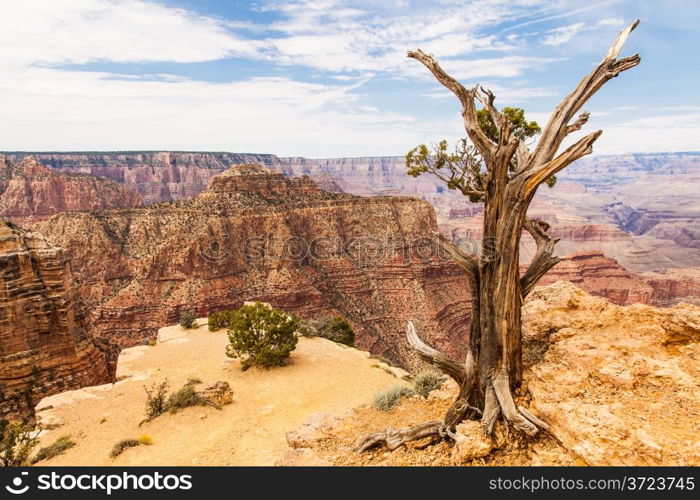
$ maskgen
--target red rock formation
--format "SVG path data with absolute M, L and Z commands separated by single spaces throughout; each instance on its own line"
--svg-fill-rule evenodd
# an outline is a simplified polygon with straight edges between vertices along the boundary
M 87 310 L 80 300 L 62 249 L 49 245 L 38 233 L 25 231 L 11 224 L 0 221 L 0 340 L 0 417 L 25 415 L 32 412 L 35 404 L 43 397 L 67 390 L 114 381 L 117 352 L 108 342 L 94 340 Z
M 638 276 L 653 289 L 652 300 L 652 304 L 659 306 L 672 306 L 683 302 L 698 305 L 700 305 L 700 268 L 688 268 L 684 269 L 668 269 L 662 272 L 657 272 L 643 273 Z
M 57 172 L 43 166 L 32 158 L 26 158 L 16 164 L 6 161 L 0 154 L 0 216 L 4 216 L 17 223 L 29 223 L 47 219 L 52 215 L 62 212 L 92 210 L 107 208 L 118 208 L 141 205 L 142 201 L 139 195 L 125 187 L 107 179 L 92 176 Z
M 559 263 L 538 282 L 539 287 L 559 281 L 569 281 L 591 294 L 604 297 L 619 305 L 626 305 L 634 303 L 652 304 L 654 291 L 653 287 L 635 275 L 628 272 L 613 259 L 606 257 L 602 252 L 592 251 L 585 251 L 563 257 Z
M 460 354 L 468 334 L 470 305 L 467 284 L 458 266 L 433 254 L 431 234 L 437 229 L 433 208 L 426 202 L 404 197 L 360 197 L 321 191 L 307 178 L 288 179 L 280 174 L 255 166 L 238 166 L 212 180 L 210 189 L 192 200 L 130 209 L 58 215 L 36 226 L 54 242 L 69 249 L 74 269 L 81 278 L 83 294 L 93 307 L 94 320 L 100 332 L 127 346 L 154 335 L 159 327 L 177 321 L 180 312 L 191 307 L 201 316 L 220 309 L 238 307 L 246 300 L 259 300 L 306 317 L 343 316 L 356 328 L 358 345 L 409 367 L 418 361 L 404 339 L 406 321 L 413 318 L 425 339 L 456 356 Z

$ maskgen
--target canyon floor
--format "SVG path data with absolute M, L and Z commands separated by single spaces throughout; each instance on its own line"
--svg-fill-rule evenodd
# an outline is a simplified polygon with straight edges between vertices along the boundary
M 208 332 L 206 318 L 198 320 L 199 328 L 187 331 L 178 326 L 164 328 L 159 331 L 160 341 L 154 346 L 142 346 L 125 349 L 119 358 L 117 383 L 66 392 L 44 399 L 37 408 L 44 424 L 60 426 L 42 434 L 40 446 L 47 446 L 63 435 L 69 435 L 76 445 L 64 454 L 38 465 L 103 465 L 126 466 L 162 465 L 272 465 L 288 449 L 285 434 L 300 426 L 311 415 L 318 412 L 340 414 L 370 401 L 375 393 L 401 381 L 380 362 L 369 357 L 368 353 L 340 345 L 321 338 L 301 338 L 288 366 L 267 370 L 252 368 L 243 372 L 238 361 L 227 359 L 223 351 L 228 340 L 225 331 Z M 234 393 L 233 402 L 219 410 L 209 407 L 192 407 L 175 414 L 167 413 L 140 426 L 143 419 L 146 397 L 143 387 L 167 378 L 173 391 L 179 388 L 191 377 L 200 378 L 204 384 L 217 380 L 228 381 Z M 117 442 L 129 438 L 136 438 L 144 434 L 151 436 L 154 444 L 129 449 L 113 460 L 109 452 Z

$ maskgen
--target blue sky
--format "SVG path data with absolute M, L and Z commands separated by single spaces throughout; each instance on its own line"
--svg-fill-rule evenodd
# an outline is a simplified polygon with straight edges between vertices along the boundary
M 421 1 L 261 0 L 254 2 L 211 0 L 2 0 L 0 12 L 0 150 L 149 150 L 158 149 L 266 152 L 287 156 L 328 157 L 403 154 L 417 143 L 459 138 L 463 133 L 456 99 L 439 86 L 419 63 L 405 57 L 406 50 L 420 48 L 437 56 L 446 69 L 468 86 L 479 82 L 497 93 L 496 104 L 524 107 L 530 118 L 544 123 L 555 104 L 600 60 L 618 31 L 637 17 L 643 21 L 630 38 L 622 55 L 640 52 L 643 63 L 607 84 L 586 106 L 593 116 L 584 132 L 600 128 L 605 131 L 595 148 L 597 153 L 700 150 L 700 100 L 696 89 L 700 68 L 693 51 L 700 43 L 700 32 L 695 25 L 700 16 L 700 2 L 689 0 L 445 0 Z

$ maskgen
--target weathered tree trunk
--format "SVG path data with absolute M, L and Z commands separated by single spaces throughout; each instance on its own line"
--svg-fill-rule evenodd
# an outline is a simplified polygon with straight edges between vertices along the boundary
M 409 441 L 428 438 L 439 439 L 453 437 L 457 425 L 465 419 L 481 419 L 485 432 L 491 433 L 500 415 L 513 428 L 529 435 L 548 429 L 548 425 L 524 408 L 516 408 L 511 392 L 522 382 L 521 306 L 524 298 L 542 276 L 559 261 L 552 253 L 557 240 L 548 236 L 549 225 L 542 221 L 527 218 L 527 210 L 540 184 L 576 160 L 592 151 L 592 145 L 602 132 L 597 131 L 585 136 L 556 157 L 558 149 L 568 134 L 580 130 L 590 116 L 584 111 L 572 122 L 575 115 L 586 101 L 607 81 L 641 62 L 638 55 L 616 60 L 625 41 L 639 21 L 635 22 L 620 33 L 601 62 L 555 109 L 534 151 L 530 152 L 523 141 L 511 133 L 510 122 L 493 106 L 494 94 L 477 86 L 468 90 L 444 71 L 433 57 L 419 50 L 408 55 L 424 64 L 440 82 L 459 98 L 467 134 L 486 166 L 486 188 L 482 191 L 470 189 L 465 193 L 483 198 L 485 206 L 481 256 L 466 253 L 444 237 L 438 236 L 441 247 L 465 270 L 472 292 L 472 317 L 468 352 L 464 364 L 458 363 L 421 341 L 412 323 L 408 323 L 407 340 L 421 357 L 454 379 L 460 388 L 459 394 L 442 421 L 432 421 L 402 430 L 389 429 L 366 436 L 358 446 L 359 452 L 382 443 L 394 449 Z M 519 247 L 523 229 L 529 232 L 536 242 L 537 250 L 526 272 L 521 277 Z M 492 118 L 498 132 L 497 141 L 487 137 L 478 122 L 474 100 L 479 100 Z

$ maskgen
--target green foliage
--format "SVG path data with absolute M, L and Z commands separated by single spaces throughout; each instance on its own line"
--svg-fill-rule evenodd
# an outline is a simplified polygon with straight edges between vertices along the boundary
M 252 305 L 246 305 L 237 310 L 231 319 L 228 330 L 229 344 L 225 350 L 228 357 L 241 359 L 242 369 L 245 370 L 252 366 L 259 366 L 267 368 L 284 365 L 287 359 L 296 346 L 298 341 L 296 332 L 299 322 L 297 318 L 279 310 L 273 309 L 261 303 L 256 303 Z
M 428 396 L 432 391 L 440 388 L 446 379 L 442 374 L 429 370 L 418 373 L 414 379 L 414 389 L 416 393 L 427 399 Z
M 403 396 L 410 396 L 414 394 L 414 390 L 402 385 L 395 385 L 375 395 L 373 401 L 373 406 L 382 411 L 387 411 L 394 407 L 400 400 Z
M 210 404 L 195 389 L 194 385 L 202 382 L 197 379 L 190 378 L 186 384 L 180 389 L 168 397 L 167 407 L 170 413 L 176 413 L 185 408 L 193 406 L 204 406 Z
M 501 109 L 501 114 L 507 118 L 510 124 L 511 130 L 511 134 L 519 139 L 524 140 L 531 138 L 541 132 L 540 126 L 534 121 L 528 121 L 525 117 L 525 111 L 521 108 L 505 107 Z M 495 142 L 498 140 L 498 132 L 494 121 L 490 113 L 485 109 L 481 109 L 477 111 L 477 116 L 479 125 L 489 139 Z
M 429 173 L 439 178 L 450 190 L 458 190 L 472 202 L 478 202 L 483 201 L 488 176 L 485 167 L 483 160 L 475 147 L 465 139 L 461 139 L 453 151 L 449 151 L 447 140 L 443 140 L 431 147 L 422 144 L 410 150 L 405 157 L 406 161 L 407 173 L 413 177 L 417 177 L 425 173 Z M 524 110 L 520 108 L 504 107 L 501 111 L 502 115 L 507 118 L 510 124 L 512 135 L 524 141 L 537 135 L 542 130 L 537 123 L 526 119 Z M 498 142 L 498 132 L 494 121 L 490 113 L 485 108 L 477 111 L 478 124 L 490 140 Z M 556 183 L 556 176 L 552 176 L 545 181 L 550 188 Z M 509 166 L 510 171 L 514 171 L 514 163 Z
M 144 386 L 147 396 L 145 414 L 146 412 L 146 421 L 150 421 L 167 411 L 168 407 L 168 402 L 167 395 L 169 384 L 167 378 L 165 380 L 157 384 L 153 384 L 150 389 Z
M 231 320 L 235 314 L 236 310 L 224 310 L 212 313 L 208 316 L 208 329 L 211 331 L 216 331 L 222 328 L 228 329 Z
M 191 377 L 184 386 L 172 394 L 168 395 L 168 383 L 167 379 L 159 384 L 153 384 L 150 389 L 144 387 L 147 394 L 146 407 L 146 418 L 140 425 L 154 419 L 167 411 L 171 413 L 176 413 L 187 407 L 196 406 L 213 406 L 220 409 L 218 405 L 203 396 L 195 390 L 195 385 L 201 383 L 200 379 L 195 377 Z
M 343 317 L 334 317 L 329 320 L 319 329 L 318 336 L 349 346 L 354 346 L 355 334 L 350 324 Z
M 67 450 L 73 447 L 76 443 L 70 439 L 70 436 L 63 436 L 59 438 L 52 444 L 46 447 L 41 447 L 33 459 L 31 464 L 34 464 L 40 461 L 50 459 L 63 453 Z
M 38 443 L 38 436 L 41 429 L 37 426 L 33 426 L 27 421 L 15 421 L 11 422 L 4 419 L 0 421 L 0 465 L 5 466 L 24 466 L 29 464 L 29 457 Z
M 181 313 L 179 322 L 180 326 L 186 329 L 190 329 L 195 328 L 198 326 L 195 321 L 196 317 L 194 310 L 186 310 Z
M 141 444 L 139 440 L 133 439 L 125 439 L 115 444 L 110 454 L 110 458 L 115 458 L 121 454 L 125 450 L 132 447 L 136 447 Z

